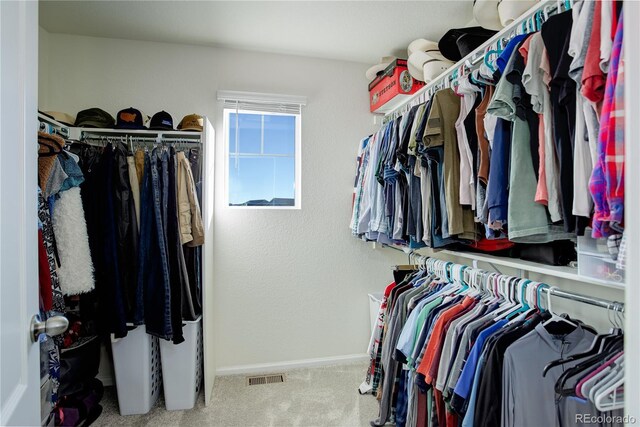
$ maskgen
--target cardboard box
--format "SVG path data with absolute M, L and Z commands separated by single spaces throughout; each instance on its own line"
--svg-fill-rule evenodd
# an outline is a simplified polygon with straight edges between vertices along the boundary
M 370 111 L 373 113 L 387 113 L 393 110 L 402 102 L 422 88 L 426 84 L 412 78 L 407 69 L 407 61 L 403 59 L 397 59 L 386 68 L 382 74 L 378 76 L 369 84 L 370 104 Z

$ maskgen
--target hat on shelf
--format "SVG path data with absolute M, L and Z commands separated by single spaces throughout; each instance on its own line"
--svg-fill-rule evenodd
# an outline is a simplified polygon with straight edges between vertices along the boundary
M 501 0 L 474 0 L 473 11 L 474 18 L 478 24 L 484 28 L 498 31 L 503 28 L 498 11 L 498 6 Z
M 107 112 L 99 108 L 91 108 L 78 112 L 74 126 L 81 127 L 109 128 L 113 128 L 115 124 L 115 119 Z
M 159 112 L 154 114 L 150 122 L 149 129 L 154 130 L 174 130 L 173 125 L 173 120 L 170 114 L 163 110 Z
M 442 72 L 452 66 L 453 62 L 448 61 L 439 50 L 436 42 L 430 41 L 423 39 L 416 39 L 409 45 L 408 50 L 410 53 L 407 63 L 408 70 L 410 74 L 414 79 L 427 83 Z
M 497 6 L 500 21 L 503 26 L 507 26 L 512 23 L 528 10 L 536 4 L 538 0 L 503 0 L 499 2 L 498 7 Z
M 120 110 L 117 115 L 117 120 L 115 128 L 119 129 L 144 129 L 144 121 L 145 123 L 144 114 L 139 110 L 131 107 L 126 109 Z
M 60 123 L 70 126 L 74 126 L 75 120 L 75 118 L 71 115 L 63 112 L 51 111 L 45 111 L 41 113 L 47 116 Z
M 438 43 L 436 42 L 424 39 L 416 39 L 409 44 L 407 51 L 409 56 L 416 52 L 426 52 L 439 59 L 445 60 L 446 59 L 439 50 Z
M 423 68 L 424 79 L 425 83 L 427 83 L 434 79 L 454 65 L 454 62 L 448 61 L 432 60 L 424 63 Z
M 197 114 L 191 114 L 185 116 L 178 125 L 177 128 L 178 130 L 189 131 L 195 131 L 202 132 L 203 130 L 204 121 L 203 117 Z
M 441 53 L 449 60 L 454 61 L 458 61 L 470 53 L 489 39 L 497 32 L 480 27 L 467 27 L 469 28 L 451 29 L 439 40 L 438 46 Z
M 380 73 L 386 69 L 388 65 L 389 65 L 397 59 L 393 56 L 385 56 L 380 59 L 379 63 L 369 68 L 366 72 L 366 77 L 369 81 L 373 81 L 377 76 Z

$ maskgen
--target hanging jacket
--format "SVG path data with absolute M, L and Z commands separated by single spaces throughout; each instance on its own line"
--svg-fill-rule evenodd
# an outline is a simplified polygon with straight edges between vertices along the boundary
M 180 232 L 181 238 L 181 243 L 191 247 L 201 246 L 204 242 L 204 231 L 201 213 L 190 163 L 183 152 L 178 152 L 176 155 L 178 166 L 177 183 L 177 187 Z

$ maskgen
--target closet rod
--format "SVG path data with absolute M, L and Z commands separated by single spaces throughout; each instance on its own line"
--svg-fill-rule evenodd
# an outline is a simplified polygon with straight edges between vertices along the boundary
M 580 294 L 565 291 L 552 287 L 550 288 L 542 288 L 541 290 L 549 293 L 554 296 L 571 300 L 607 309 L 624 313 L 624 304 L 620 302 L 591 297 Z
M 80 140 L 83 142 L 106 142 L 117 141 L 125 143 L 144 144 L 175 144 L 198 145 L 202 144 L 201 140 L 180 138 L 152 138 L 130 137 L 119 135 L 117 136 L 85 136 Z
M 624 314 L 624 304 L 620 302 L 607 300 L 588 296 L 572 292 L 561 290 L 555 287 L 545 287 L 540 290 L 545 291 L 554 296 L 579 302 L 619 312 Z M 420 264 L 425 265 L 428 258 L 437 259 L 437 258 L 430 256 L 422 255 L 412 251 L 410 255 L 411 258 Z M 487 271 L 462 264 L 450 263 L 454 266 L 459 266 L 484 273 L 489 274 Z
M 403 113 L 422 99 L 423 95 L 443 84 L 447 79 L 451 80 L 452 74 L 464 66 L 469 70 L 483 61 L 485 54 L 485 50 L 500 41 L 509 41 L 512 37 L 516 35 L 524 23 L 533 17 L 539 12 L 545 13 L 545 21 L 550 16 L 562 10 L 563 6 L 568 10 L 572 7 L 572 4 L 555 0 L 545 0 L 536 4 L 517 19 L 473 51 L 435 78 L 413 95 L 401 103 L 393 110 L 385 115 L 385 121 L 395 118 Z

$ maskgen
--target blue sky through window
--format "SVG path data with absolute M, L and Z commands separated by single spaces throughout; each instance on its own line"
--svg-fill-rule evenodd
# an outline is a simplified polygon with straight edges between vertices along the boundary
M 275 204 L 282 206 L 295 206 L 295 116 L 242 113 L 230 112 L 229 117 L 228 145 L 229 159 L 229 205 L 252 204 L 264 204 L 275 200 Z

